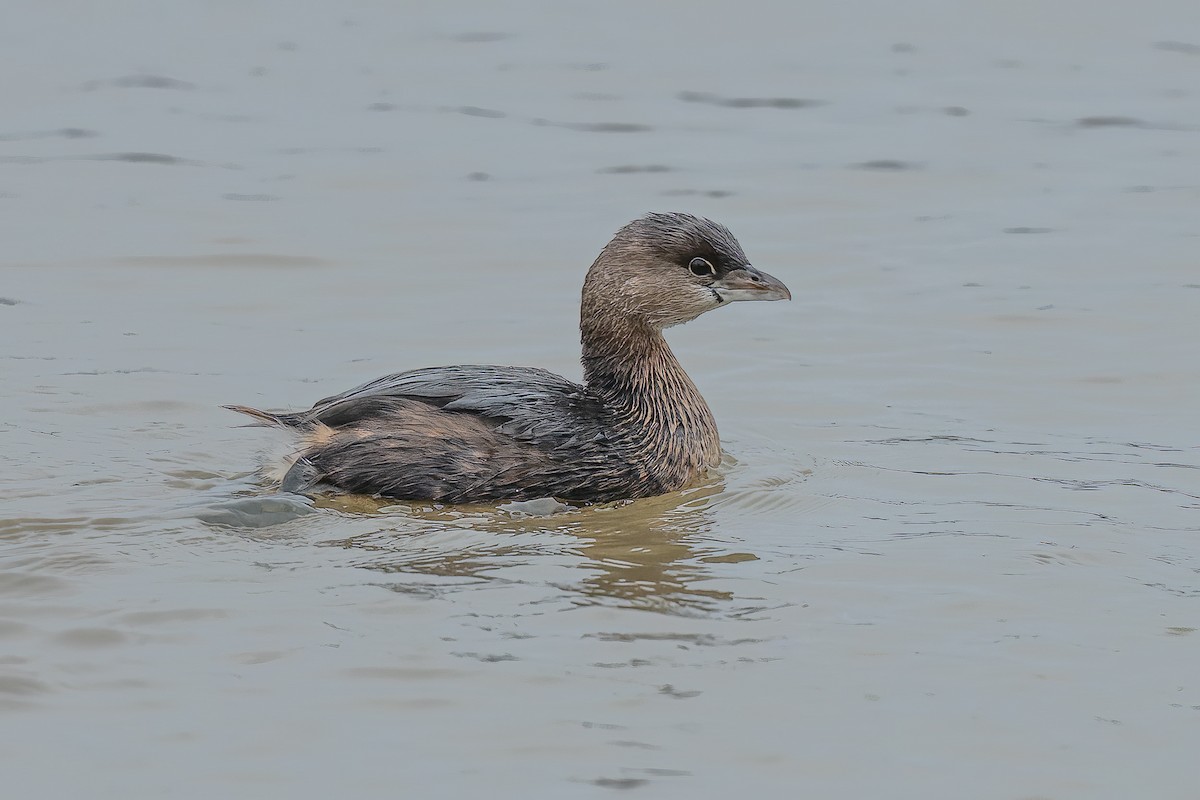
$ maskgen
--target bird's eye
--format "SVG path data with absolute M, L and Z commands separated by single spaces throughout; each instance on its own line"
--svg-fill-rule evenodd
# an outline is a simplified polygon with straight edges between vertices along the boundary
M 714 276 L 716 273 L 715 269 L 711 263 L 705 259 L 700 257 L 696 257 L 691 260 L 689 264 L 689 270 L 695 275 L 699 277 L 705 277 Z

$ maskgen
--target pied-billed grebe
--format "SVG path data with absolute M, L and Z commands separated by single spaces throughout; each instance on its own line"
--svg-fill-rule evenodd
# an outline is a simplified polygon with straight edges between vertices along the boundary
M 282 490 L 301 494 L 323 486 L 393 498 L 454 503 L 551 497 L 588 503 L 651 496 L 683 488 L 720 461 L 717 426 L 708 406 L 667 345 L 661 331 L 732 301 L 791 299 L 790 291 L 777 279 L 751 267 L 738 242 L 723 225 L 682 213 L 655 213 L 622 227 L 591 266 L 583 286 L 581 312 L 583 386 L 542 369 L 501 366 L 436 367 L 393 374 L 322 400 L 306 411 L 274 414 L 242 406 L 225 406 L 266 423 L 297 431 L 305 442 L 282 481 Z

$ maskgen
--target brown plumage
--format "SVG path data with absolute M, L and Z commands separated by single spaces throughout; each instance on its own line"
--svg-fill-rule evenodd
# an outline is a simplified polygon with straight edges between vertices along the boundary
M 674 213 L 648 215 L 622 227 L 593 263 L 583 285 L 580 323 L 584 382 L 581 386 L 542 369 L 494 366 L 435 367 L 390 375 L 320 401 L 308 411 L 273 413 L 242 406 L 226 407 L 303 435 L 304 445 L 282 481 L 282 490 L 303 493 L 327 487 L 400 499 L 464 502 L 552 497 L 586 503 L 649 496 L 683 488 L 719 462 L 721 445 L 710 409 L 667 345 L 661 331 L 731 301 L 790 299 L 790 292 L 780 281 L 751 267 L 738 242 L 726 228 L 707 219 Z

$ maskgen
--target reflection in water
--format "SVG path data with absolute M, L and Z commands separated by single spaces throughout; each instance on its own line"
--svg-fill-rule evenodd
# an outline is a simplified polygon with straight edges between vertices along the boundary
M 605 603 L 672 613 L 704 612 L 733 597 L 731 592 L 702 588 L 712 576 L 707 564 L 755 559 L 754 555 L 726 553 L 721 547 L 699 544 L 712 527 L 709 511 L 713 498 L 724 490 L 724 481 L 718 475 L 705 484 L 682 492 L 631 502 L 569 509 L 546 516 L 526 516 L 483 505 L 439 508 L 389 504 L 368 498 L 347 496 L 326 498 L 319 505 L 346 513 L 383 515 L 390 526 L 321 543 L 369 553 L 354 565 L 384 572 L 492 580 L 515 578 L 496 574 L 500 570 L 517 572 L 535 563 L 544 584 L 547 567 L 557 563 L 566 570 L 584 570 L 586 577 L 547 581 L 567 593 L 569 602 L 583 605 Z
M 719 479 L 688 492 L 671 494 L 621 506 L 591 509 L 585 521 L 566 530 L 579 541 L 571 550 L 585 560 L 578 566 L 592 573 L 576 587 L 583 596 L 578 602 L 600 602 L 617 599 L 619 604 L 667 612 L 686 609 L 711 610 L 715 601 L 728 601 L 733 597 L 731 592 L 700 588 L 709 577 L 703 558 L 716 555 L 716 548 L 699 548 L 697 538 L 713 528 L 709 513 L 710 499 L 722 491 L 724 482 Z

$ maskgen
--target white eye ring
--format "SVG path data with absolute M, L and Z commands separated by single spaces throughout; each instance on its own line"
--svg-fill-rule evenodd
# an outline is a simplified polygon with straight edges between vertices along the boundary
M 688 266 L 690 271 L 695 275 L 699 277 L 710 277 L 716 274 L 715 269 L 711 263 L 705 259 L 700 257 L 696 257 L 691 260 Z

